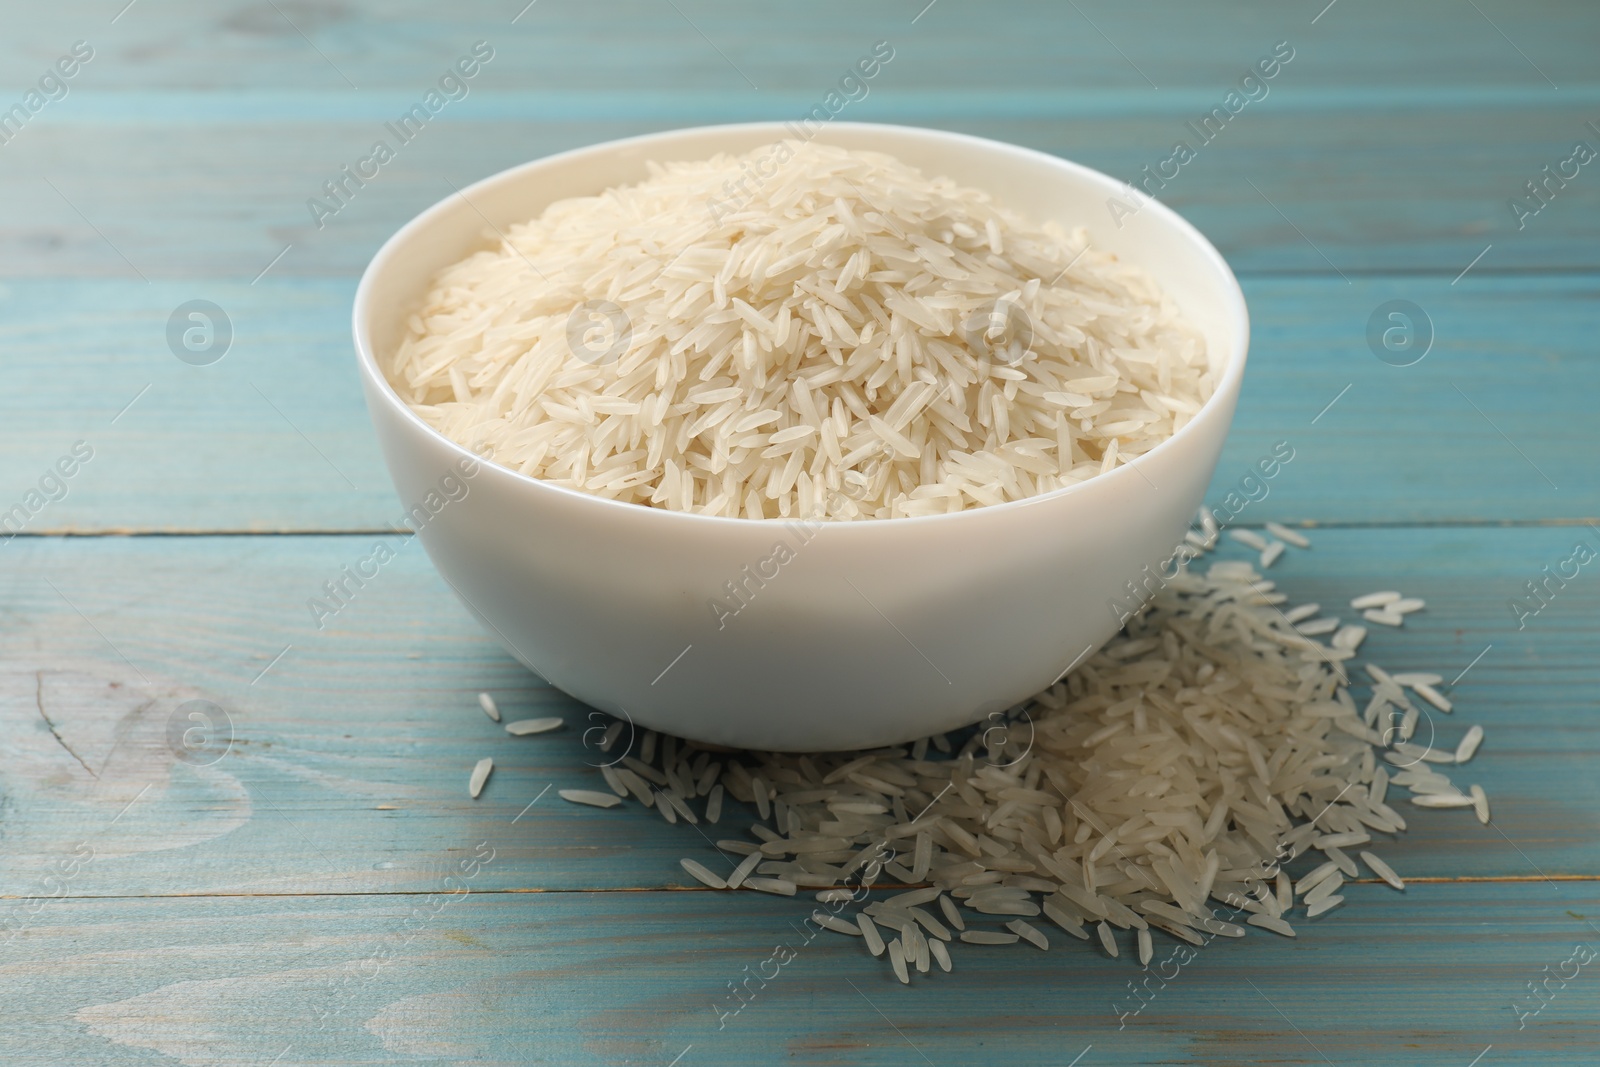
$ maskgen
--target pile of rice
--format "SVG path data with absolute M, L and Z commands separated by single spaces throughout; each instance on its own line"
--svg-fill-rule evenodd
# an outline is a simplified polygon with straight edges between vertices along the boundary
M 947 178 L 931 178 L 887 155 L 810 144 L 793 153 L 786 144 L 700 162 L 656 164 L 639 184 L 553 204 L 538 218 L 510 228 L 496 245 L 442 271 L 387 367 L 400 398 L 440 433 L 526 475 L 619 501 L 711 515 L 753 518 L 866 519 L 936 514 L 1020 499 L 1085 480 L 1145 453 L 1185 424 L 1213 392 L 1204 342 L 1147 275 L 1050 222 L 1039 227 Z M 753 164 L 775 160 L 776 173 L 762 181 Z
M 1487 824 L 1488 798 L 1477 784 L 1464 793 L 1443 770 L 1472 760 L 1484 735 L 1476 725 L 1447 748 L 1429 710 L 1452 711 L 1436 674 L 1364 668 L 1372 693 L 1363 707 L 1352 697 L 1346 672 L 1367 631 L 1308 604 L 1286 609 L 1286 598 L 1244 561 L 1224 561 L 1176 577 L 1124 631 L 1069 676 L 1025 705 L 1003 726 L 983 723 L 963 744 L 944 735 L 870 752 L 814 755 L 738 753 L 612 724 L 600 747 L 624 741 L 602 772 L 614 795 L 586 792 L 567 799 L 613 806 L 631 796 L 671 821 L 719 822 L 727 794 L 757 809 L 749 838 L 717 841 L 722 857 L 683 861 L 684 870 L 704 885 L 784 894 L 816 889 L 815 925 L 858 938 L 876 955 L 885 955 L 900 978 L 952 964 L 946 942 L 1052 944 L 1043 927 L 1053 927 L 1118 955 L 1130 930 L 1140 963 L 1150 962 L 1156 931 L 1196 946 L 1256 928 L 1294 937 L 1293 912 L 1312 918 L 1342 904 L 1344 885 L 1368 872 L 1399 890 L 1405 882 L 1369 848 L 1374 836 L 1402 832 L 1407 822 L 1389 802 L 1391 786 L 1405 788 L 1418 808 L 1471 808 Z M 1293 881 L 1284 868 L 1309 851 L 1321 862 Z M 886 882 L 917 888 L 854 908 Z M 1205 511 L 1201 549 L 1214 548 L 1217 530 Z M 1356 611 L 1373 600 L 1398 602 L 1397 591 L 1355 598 Z M 1413 740 L 1425 719 L 1427 744 Z

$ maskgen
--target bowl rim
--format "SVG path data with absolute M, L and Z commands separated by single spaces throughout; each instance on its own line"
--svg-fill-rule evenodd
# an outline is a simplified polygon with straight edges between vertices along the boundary
M 551 165 L 711 133 L 772 133 L 775 140 L 793 139 L 792 124 L 776 120 L 683 127 L 595 143 L 526 161 L 482 178 L 433 203 L 404 224 L 382 244 L 361 274 L 352 306 L 353 339 L 360 373 L 375 395 L 413 429 L 465 460 L 480 463 L 520 482 L 536 494 L 549 493 L 573 506 L 612 509 L 619 519 L 661 523 L 713 524 L 727 529 L 770 530 L 777 524 L 803 521 L 802 516 L 757 519 L 709 515 L 648 506 L 598 496 L 526 475 L 478 454 L 431 427 L 402 400 L 377 363 L 368 325 L 377 281 L 404 252 L 405 247 L 462 199 L 471 206 L 470 194 L 490 186 L 514 183 Z M 1186 446 L 1186 439 L 1199 433 L 1198 425 L 1222 417 L 1218 410 L 1234 400 L 1242 380 L 1250 342 L 1249 311 L 1237 277 L 1220 252 L 1193 224 L 1158 199 L 1134 190 L 1144 211 L 1189 241 L 1221 278 L 1227 302 L 1225 316 L 1236 337 L 1212 392 L 1186 425 L 1142 455 L 1086 480 L 1026 498 L 947 513 L 886 519 L 818 520 L 823 527 L 862 530 L 982 521 L 982 516 L 1013 512 L 1139 478 L 1150 483 L 1140 467 Z M 1042 151 L 992 139 L 930 127 L 864 122 L 831 122 L 811 139 L 824 138 L 831 130 L 884 131 L 949 142 L 975 150 L 1043 162 L 1105 187 L 1109 195 L 1128 195 L 1131 186 L 1097 169 Z

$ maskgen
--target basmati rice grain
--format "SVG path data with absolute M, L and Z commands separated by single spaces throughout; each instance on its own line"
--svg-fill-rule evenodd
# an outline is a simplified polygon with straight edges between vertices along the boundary
M 724 787 L 719 783 L 712 788 L 707 798 L 705 819 L 709 823 L 714 824 L 718 822 L 720 818 L 724 796 Z
M 505 724 L 505 731 L 514 736 L 522 736 L 546 732 L 559 728 L 563 723 L 563 719 L 559 717 L 549 717 L 520 720 Z
M 929 913 L 921 908 L 912 908 L 911 910 L 916 919 L 928 933 L 941 940 L 951 940 L 953 936 L 949 930 Z
M 1042 932 L 1022 919 L 1016 919 L 1006 923 L 1005 927 L 1042 950 L 1048 950 L 1050 946 L 1048 940 Z
M 1235 528 L 1228 531 L 1229 537 L 1257 551 L 1264 551 L 1268 546 L 1267 540 L 1251 530 L 1242 528 Z
M 1280 870 L 1275 877 L 1276 901 L 1280 914 L 1289 910 L 1293 904 L 1293 886 L 1286 872 Z
M 1347 877 L 1353 878 L 1357 876 L 1358 870 L 1356 862 L 1338 847 L 1334 846 L 1327 846 L 1322 849 L 1329 859 L 1337 864 L 1341 872 Z
M 501 716 L 498 707 L 490 694 L 486 692 L 479 692 L 478 701 L 482 710 L 492 721 L 501 722 Z
M 950 898 L 942 895 L 937 899 L 949 925 L 959 932 L 965 930 L 965 923 L 957 907 Z
M 833 903 L 851 900 L 854 896 L 854 891 L 847 889 L 824 889 L 815 894 L 815 899 L 821 903 Z
M 1136 931 L 1139 963 L 1143 966 L 1148 966 L 1153 956 L 1153 942 L 1149 929 L 1145 928 Z
M 755 776 L 752 780 L 751 788 L 754 794 L 754 799 L 759 817 L 764 821 L 771 817 L 771 811 L 768 788 L 764 780 L 759 776 Z
M 1019 939 L 1018 934 L 983 930 L 965 930 L 960 935 L 960 939 L 968 943 L 984 945 L 1003 945 L 1016 943 Z
M 1297 624 L 1316 615 L 1320 610 L 1320 604 L 1314 603 L 1308 603 L 1296 607 L 1284 613 L 1283 618 L 1288 622 Z
M 1359 648 L 1367 633 L 1367 629 L 1358 625 L 1346 625 L 1338 630 L 1330 642 L 1334 648 L 1352 652 Z
M 621 804 L 621 798 L 615 794 L 575 789 L 558 790 L 558 795 L 570 802 L 602 808 L 612 808 Z
M 849 936 L 856 937 L 862 937 L 860 929 L 855 925 L 826 912 L 821 910 L 813 911 L 813 921 L 819 925 L 835 932 Z
M 933 959 L 945 973 L 949 973 L 952 968 L 952 962 L 947 949 L 942 941 L 932 941 L 929 945 L 930 953 Z
M 1487 795 L 1480 785 L 1472 784 L 1469 789 L 1476 815 L 1481 824 L 1487 825 L 1490 821 L 1490 814 Z
M 682 796 L 670 790 L 659 795 L 684 818 L 686 822 L 692 825 L 698 823 L 698 818 Z
M 1484 732 L 1481 726 L 1474 724 L 1460 742 L 1455 752 L 1455 763 L 1461 764 L 1469 761 L 1476 753 L 1484 737 Z
M 763 853 L 757 852 L 745 857 L 736 867 L 727 880 L 727 888 L 736 889 L 753 873 L 763 860 Z M 849 894 L 847 890 L 844 899 L 849 899 Z M 818 894 L 819 902 L 823 894 Z
M 1401 672 L 1393 675 L 1392 679 L 1397 683 L 1408 687 L 1420 684 L 1425 685 L 1439 685 L 1443 680 L 1442 676 L 1437 674 L 1425 672 Z
M 1442 712 L 1449 713 L 1453 710 L 1453 704 L 1430 685 L 1420 683 L 1412 687 L 1417 694 L 1429 703 Z
M 856 922 L 863 936 L 866 945 L 873 956 L 881 956 L 885 950 L 885 945 L 879 932 L 878 928 L 870 917 L 864 914 L 857 914 Z
M 930 902 L 938 898 L 942 891 L 936 887 L 931 887 L 902 893 L 886 898 L 884 903 L 895 907 L 908 909 L 918 905 Z
M 680 866 L 695 879 L 707 886 L 714 889 L 723 889 L 728 887 L 725 880 L 695 860 L 683 857 L 680 861 Z
M 1330 895 L 1318 901 L 1307 909 L 1307 918 L 1314 918 L 1337 907 L 1344 902 L 1345 897 L 1338 895 Z
M 903 984 L 910 984 L 910 979 L 907 971 L 904 948 L 901 941 L 897 938 L 890 942 L 887 947 L 889 960 L 896 976 Z
M 476 763 L 469 779 L 469 794 L 475 800 L 480 794 L 491 773 L 493 766 L 493 758 L 483 758 Z
M 795 895 L 797 888 L 796 883 L 790 879 L 775 877 L 747 877 L 743 883 L 744 887 L 776 895 L 791 896 Z
M 1246 932 L 1243 928 L 1235 924 L 1216 919 L 1208 916 L 1201 916 L 1196 921 L 1200 928 L 1214 935 L 1232 938 L 1237 938 L 1245 936 Z
M 1401 593 L 1391 590 L 1371 593 L 1352 599 L 1350 605 L 1352 609 L 1360 610 L 1372 608 L 1380 608 L 1401 599 Z
M 930 943 L 927 938 L 919 936 L 917 944 L 914 962 L 917 973 L 928 974 L 931 960 Z
M 1294 888 L 1297 895 L 1303 896 L 1311 889 L 1338 871 L 1338 864 L 1330 860 L 1320 865 L 1304 876 L 1296 883 Z
M 1303 898 L 1302 903 L 1310 907 L 1332 895 L 1344 884 L 1345 880 L 1342 874 L 1335 874 L 1317 883 Z
M 1119 955 L 1116 943 L 1109 927 L 1105 921 L 1098 922 L 1095 928 L 1102 946 L 1109 956 L 1114 957 Z
M 1361 851 L 1360 857 L 1374 873 L 1394 889 L 1404 891 L 1405 883 L 1389 865 L 1370 851 Z
M 1281 919 L 1258 913 L 1253 915 L 1247 920 L 1248 924 L 1288 937 L 1295 937 L 1296 933 L 1290 924 Z
M 1371 840 L 1370 835 L 1364 831 L 1353 831 L 1342 833 L 1324 835 L 1315 839 L 1311 843 L 1312 847 L 1322 851 L 1330 848 L 1342 848 L 1365 843 Z
M 628 790 L 616 771 L 611 766 L 601 766 L 600 770 L 603 778 L 609 787 L 620 798 L 626 798 Z
M 1311 548 L 1311 542 L 1303 535 L 1281 524 L 1270 521 L 1264 524 L 1267 531 L 1281 540 L 1302 549 L 1307 549 Z
M 1455 808 L 1472 807 L 1476 804 L 1472 797 L 1459 794 L 1454 795 L 1444 794 L 1428 794 L 1426 795 L 1415 795 L 1410 798 L 1410 802 L 1416 806 L 1427 808 Z
M 1385 606 L 1385 610 L 1402 615 L 1413 613 L 1422 610 L 1425 606 L 1425 601 L 1420 598 L 1403 598 L 1391 602 Z
M 1260 553 L 1259 562 L 1262 569 L 1270 568 L 1284 552 L 1285 548 L 1284 543 L 1274 541 L 1266 549 Z
M 1404 623 L 1404 616 L 1379 609 L 1362 611 L 1363 618 L 1370 622 L 1392 627 L 1401 627 Z

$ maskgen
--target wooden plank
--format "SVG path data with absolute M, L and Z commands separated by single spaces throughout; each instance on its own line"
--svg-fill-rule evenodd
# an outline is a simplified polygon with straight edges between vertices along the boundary
M 901 987 L 860 942 L 825 931 L 805 940 L 806 902 L 711 892 L 363 897 L 359 898 L 55 901 L 0 956 L 9 997 L 0 1053 L 8 1062 L 247 1064 L 386 1064 L 424 1059 L 461 1064 L 547 1063 L 746 1064 L 788 1061 L 848 1065 L 932 1063 L 1085 1064 L 1414 1064 L 1447 1066 L 1586 1062 L 1599 1038 L 1600 982 L 1576 959 L 1593 958 L 1595 884 L 1412 885 L 1402 896 L 1380 886 L 1354 886 L 1345 907 L 1306 924 L 1293 942 L 1260 932 L 1186 956 L 1161 935 L 1151 972 L 1140 972 L 1126 943 L 1118 960 L 1056 932 L 1048 954 L 1029 947 L 953 945 L 954 970 Z M 1535 1004 L 1526 984 L 1556 975 L 1539 1014 L 1518 1016 Z M 750 976 L 741 1011 L 729 988 Z M 1142 981 L 1143 1009 L 1129 990 Z
M 35 510 L 26 527 L 30 532 L 152 531 L 305 531 L 391 528 L 401 516 L 365 412 L 347 336 L 351 281 L 268 278 L 255 285 L 214 282 L 15 281 L 7 284 L 6 359 L 16 386 L 0 396 L 0 511 L 8 509 L 80 438 L 96 456 L 68 485 L 66 497 Z M 1444 278 L 1252 278 L 1245 283 L 1254 321 L 1253 351 L 1239 410 L 1209 498 L 1216 504 L 1279 439 L 1291 442 L 1297 457 L 1248 517 L 1343 523 L 1573 520 L 1600 516 L 1600 490 L 1591 459 L 1600 446 L 1600 429 L 1587 408 L 1600 387 L 1600 356 L 1592 344 L 1597 275 L 1483 279 L 1470 276 L 1453 285 Z M 173 357 L 164 338 L 168 316 L 181 302 L 200 297 L 224 306 L 236 332 L 232 350 L 217 364 L 196 368 Z M 1414 366 L 1396 367 L 1377 359 L 1367 345 L 1368 322 L 1380 305 L 1398 298 L 1423 306 L 1436 336 L 1431 353 Z
M 555 789 L 602 786 L 593 765 L 606 758 L 583 744 L 588 712 L 520 668 L 457 604 L 414 544 L 408 544 L 320 632 L 306 604 L 342 567 L 367 555 L 375 537 L 23 538 L 9 544 L 4 596 L 18 640 L 0 667 L 0 741 L 5 755 L 7 864 L 0 871 L 0 893 L 23 894 L 86 834 L 95 833 L 103 856 L 73 888 L 82 894 L 379 892 L 428 888 L 437 874 L 430 858 L 464 853 L 493 826 L 517 821 L 485 883 L 495 888 L 651 888 L 684 883 L 677 859 L 686 855 L 721 864 L 708 839 L 739 835 L 750 814 L 730 808 L 725 831 L 666 825 L 641 808 L 599 811 L 559 801 Z M 1395 588 L 1427 599 L 1429 607 L 1398 633 L 1374 626 L 1364 652 L 1389 670 L 1431 670 L 1454 679 L 1455 714 L 1430 716 L 1418 732 L 1452 746 L 1474 721 L 1488 732 L 1482 754 L 1456 777 L 1483 785 L 1493 799 L 1494 827 L 1482 827 L 1467 813 L 1405 809 L 1413 829 L 1385 851 L 1407 877 L 1525 876 L 1531 863 L 1551 875 L 1600 876 L 1600 783 L 1591 772 L 1600 750 L 1593 699 L 1600 677 L 1600 580 L 1583 570 L 1536 615 L 1519 618 L 1507 605 L 1545 567 L 1567 558 L 1580 535 L 1600 546 L 1600 532 L 1579 527 L 1316 530 L 1314 548 L 1278 562 L 1269 575 L 1292 597 L 1337 606 L 1372 589 Z M 511 739 L 476 707 L 479 690 L 496 693 L 507 719 L 559 713 L 569 723 L 561 733 Z M 232 747 L 217 744 L 181 707 L 194 698 L 214 701 L 231 719 Z M 468 771 L 485 755 L 498 767 L 479 801 L 467 798 Z M 220 757 L 200 767 L 178 758 L 183 731 L 193 727 L 202 757 Z
M 706 91 L 634 107 L 630 96 L 474 94 L 403 147 L 384 127 L 410 105 L 402 96 L 363 106 L 361 116 L 303 118 L 321 103 L 311 95 L 212 102 L 186 123 L 144 121 L 140 115 L 181 115 L 191 110 L 190 97 L 155 95 L 133 115 L 110 110 L 103 121 L 41 122 L 5 148 L 19 164 L 0 172 L 0 192 L 13 207 L 0 226 L 0 276 L 74 275 L 134 279 L 228 278 L 248 282 L 289 248 L 272 269 L 275 275 L 353 276 L 398 226 L 457 187 L 527 160 L 600 141 L 684 126 L 801 115 L 828 87 L 823 81 L 815 92 L 774 103 Z M 946 128 L 1038 148 L 1138 182 L 1195 222 L 1242 272 L 1435 272 L 1454 277 L 1491 245 L 1475 272 L 1600 268 L 1600 183 L 1580 177 L 1557 189 L 1536 216 L 1521 218 L 1509 207 L 1526 183 L 1569 156 L 1575 139 L 1600 147 L 1600 137 L 1584 125 L 1600 111 L 1600 93 L 1488 96 L 1477 106 L 1386 98 L 1321 99 L 1315 90 L 1286 84 L 1206 145 L 1188 128 L 1228 91 L 1226 85 L 1160 97 L 1160 109 L 1062 93 L 1059 109 L 1011 94 L 984 103 L 954 89 L 930 96 L 886 86 L 863 101 L 856 119 Z M 307 206 L 331 179 L 371 151 L 377 139 L 398 147 L 398 155 L 331 217 L 318 219 Z M 1141 171 L 1168 158 L 1180 140 L 1198 152 L 1169 182 L 1153 183 Z M 169 194 L 173 172 L 190 176 L 185 196 Z
M 50 63 L 74 39 L 88 37 L 98 50 L 79 88 L 128 90 L 175 87 L 220 90 L 289 84 L 351 95 L 341 71 L 367 93 L 428 83 L 463 43 L 486 37 L 498 47 L 492 71 L 517 88 L 607 90 L 620 82 L 751 92 L 734 67 L 743 68 L 766 93 L 815 87 L 856 56 L 852 46 L 888 35 L 906 46 L 907 87 L 923 92 L 949 89 L 953 75 L 976 87 L 1004 87 L 1034 95 L 1060 85 L 1154 92 L 1141 70 L 1165 91 L 1231 82 L 1264 49 L 1285 38 L 1312 60 L 1302 74 L 1311 85 L 1345 87 L 1549 88 L 1541 69 L 1565 91 L 1595 81 L 1591 52 L 1592 10 L 1580 0 L 1558 0 L 1524 13 L 1505 0 L 1488 0 L 1468 19 L 1451 0 L 1422 0 L 1404 5 L 1299 5 L 1266 13 L 1248 0 L 1231 0 L 1206 6 L 1162 5 L 1159 16 L 1098 0 L 1074 9 L 1045 0 L 1020 0 L 997 12 L 972 5 L 905 3 L 866 6 L 843 0 L 819 0 L 802 10 L 756 7 L 731 0 L 678 0 L 677 9 L 645 0 L 618 0 L 602 9 L 580 5 L 534 5 L 508 0 L 443 10 L 422 0 L 350 0 L 337 6 L 280 2 L 281 14 L 243 0 L 169 3 L 120 12 L 123 4 L 101 0 L 90 9 L 57 6 L 15 12 L 0 54 L 6 68 L 23 71 Z
M 841 118 L 952 127 L 1057 152 L 1132 180 L 1184 140 L 1199 154 L 1160 195 L 1190 214 L 1245 271 L 1458 271 L 1492 243 L 1479 271 L 1596 267 L 1600 185 L 1580 177 L 1551 187 L 1552 206 L 1521 227 L 1507 203 L 1590 131 L 1600 99 L 1582 4 L 1544 5 L 1532 20 L 1493 2 L 1466 18 L 1447 0 L 1395 7 L 1345 5 L 1320 17 L 1289 11 L 1264 19 L 1250 4 L 1164 11 L 1156 34 L 1142 10 L 1032 3 L 1009 7 L 999 36 L 994 13 L 948 4 L 912 21 L 911 8 L 862 10 L 841 0 L 789 12 L 718 1 L 528 8 L 518 3 L 443 16 L 418 4 L 267 7 L 236 1 L 132 10 L 111 25 L 67 7 L 21 13 L 0 52 L 12 70 L 42 70 L 75 39 L 93 39 L 97 55 L 9 144 L 0 193 L 13 209 L 0 227 L 0 275 L 23 278 L 49 274 L 250 279 L 287 246 L 281 274 L 352 274 L 400 223 L 459 184 L 533 157 L 613 137 L 686 125 L 804 115 L 877 40 L 890 40 L 894 56 Z M 305 201 L 358 157 L 477 40 L 491 41 L 495 57 L 326 229 L 315 228 Z M 1211 144 L 1189 131 L 1281 40 L 1295 55 Z M 185 175 L 184 196 L 171 195 L 173 174 Z

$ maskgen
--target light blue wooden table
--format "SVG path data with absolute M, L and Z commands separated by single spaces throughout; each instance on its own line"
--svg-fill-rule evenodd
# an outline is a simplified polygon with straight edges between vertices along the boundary
M 1521 626 L 1509 603 L 1583 541 L 1600 545 L 1600 160 L 1574 167 L 1574 141 L 1600 150 L 1600 12 L 1591 4 L 1457 0 L 1194 4 L 894 2 L 755 5 L 717 0 L 378 2 L 95 0 L 0 12 L 0 109 L 17 103 L 0 154 L 0 508 L 22 532 L 0 544 L 0 1064 L 370 1064 L 1427 1064 L 1600 1064 L 1600 962 L 1534 1001 L 1527 984 L 1560 972 L 1577 945 L 1600 949 L 1599 572 L 1589 566 Z M 1491 827 L 1449 812 L 1420 812 L 1389 854 L 1412 880 L 1404 895 L 1367 883 L 1293 942 L 1261 935 L 1207 951 L 1136 1016 L 1117 1016 L 1137 966 L 1082 949 L 964 951 L 956 974 L 904 989 L 848 939 L 812 943 L 743 1011 L 718 1023 L 728 985 L 794 935 L 804 901 L 689 889 L 675 860 L 711 852 L 693 828 L 562 804 L 547 789 L 594 785 L 577 732 L 511 740 L 476 709 L 476 692 L 491 690 L 510 714 L 584 711 L 519 668 L 475 625 L 412 545 L 320 632 L 305 601 L 375 541 L 405 541 L 357 388 L 346 326 L 356 275 L 384 237 L 450 189 L 527 158 L 622 135 L 711 122 L 801 116 L 880 39 L 895 56 L 842 118 L 939 126 L 1035 146 L 1135 179 L 1282 41 L 1294 57 L 1158 194 L 1208 232 L 1241 274 L 1255 320 L 1251 370 L 1214 496 L 1274 440 L 1290 440 L 1297 458 L 1246 518 L 1314 526 L 1315 549 L 1280 562 L 1274 577 L 1296 597 L 1331 602 L 1396 583 L 1430 603 L 1406 630 L 1369 639 L 1383 663 L 1453 675 L 1457 716 L 1489 731 L 1474 771 L 1496 802 Z M 494 58 L 389 164 L 318 227 L 307 204 L 480 40 Z M 232 326 L 227 355 L 203 367 L 174 358 L 168 317 L 192 299 L 218 304 Z M 1433 342 L 1420 363 L 1368 342 L 1374 311 L 1402 299 Z M 196 759 L 171 731 L 178 706 L 212 700 L 232 721 Z M 484 754 L 499 766 L 482 800 L 466 799 L 466 772 Z

